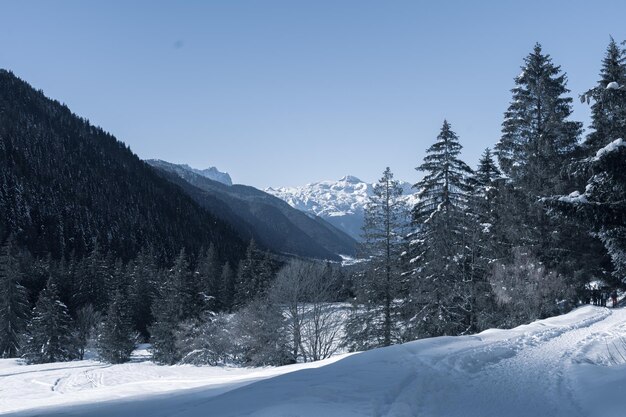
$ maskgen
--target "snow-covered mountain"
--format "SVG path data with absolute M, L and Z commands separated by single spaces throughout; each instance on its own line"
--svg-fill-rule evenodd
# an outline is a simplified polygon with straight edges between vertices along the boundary
M 361 229 L 364 219 L 364 209 L 369 197 L 373 191 L 373 184 L 365 182 L 354 176 L 347 175 L 336 181 L 322 181 L 308 184 L 298 187 L 267 188 L 265 191 L 282 199 L 295 208 L 321 217 L 356 239 L 360 239 Z M 401 181 L 400 184 L 403 189 L 404 198 L 411 207 L 417 201 L 415 192 L 410 183 Z
M 176 166 L 178 167 L 180 172 L 178 172 L 179 175 L 184 174 L 185 171 L 192 172 L 200 175 L 211 180 L 219 182 L 226 185 L 231 186 L 232 184 L 232 180 L 229 174 L 224 172 L 219 171 L 216 167 L 211 167 L 204 169 L 199 169 L 193 168 L 185 164 L 181 164 Z M 150 165 L 157 166 L 161 164 L 171 164 L 161 160 L 146 160 Z

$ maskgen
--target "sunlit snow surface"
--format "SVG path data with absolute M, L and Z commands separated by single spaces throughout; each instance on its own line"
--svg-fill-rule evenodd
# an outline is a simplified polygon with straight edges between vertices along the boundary
M 510 330 L 489 330 L 474 336 L 434 338 L 348 356 L 336 361 L 280 368 L 242 369 L 182 366 L 160 367 L 147 362 L 110 366 L 88 361 L 20 367 L 14 360 L 0 360 L 0 411 L 27 410 L 13 415 L 28 416 L 170 416 L 190 417 L 211 416 L 479 416 L 626 416 L 626 310 L 585 306 L 563 316 L 540 321 Z

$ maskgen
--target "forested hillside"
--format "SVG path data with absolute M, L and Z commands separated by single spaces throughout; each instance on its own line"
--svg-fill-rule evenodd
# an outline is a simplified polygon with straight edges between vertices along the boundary
M 222 256 L 235 260 L 246 246 L 229 227 L 202 209 L 175 186 L 159 177 L 125 145 L 106 132 L 75 115 L 65 106 L 44 96 L 8 71 L 0 70 L 0 240 L 12 234 L 17 244 L 25 246 L 34 256 L 57 259 L 70 256 L 83 257 L 92 250 L 96 240 L 102 250 L 126 261 L 134 257 L 143 248 L 152 248 L 162 261 L 171 261 L 183 246 L 192 254 L 213 243 Z
M 337 261 L 342 259 L 337 255 L 355 256 L 358 242 L 323 219 L 314 215 L 308 215 L 290 206 L 279 198 L 250 186 L 240 185 L 227 185 L 212 180 L 183 165 L 179 165 L 157 160 L 146 161 L 171 181 L 181 186 L 194 200 L 238 231 L 245 240 L 253 238 L 262 246 L 277 252 Z

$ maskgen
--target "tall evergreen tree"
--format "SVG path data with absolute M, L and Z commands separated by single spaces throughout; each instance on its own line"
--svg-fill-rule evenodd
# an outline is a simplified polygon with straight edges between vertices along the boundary
M 24 356 L 29 363 L 43 363 L 63 361 L 67 361 L 77 358 L 78 354 L 72 328 L 72 321 L 66 306 L 60 300 L 56 283 L 53 279 L 50 279 L 46 287 L 40 294 L 27 329 L 27 337 Z
M 237 279 L 235 299 L 235 307 L 241 307 L 255 298 L 263 296 L 270 284 L 272 274 L 271 265 L 271 260 L 269 252 L 263 252 L 259 250 L 253 239 L 247 249 L 245 258 L 240 261 L 237 273 Z
M 76 294 L 76 306 L 80 306 L 88 304 L 92 304 L 97 310 L 102 312 L 106 311 L 108 303 L 107 294 L 107 287 L 111 280 L 112 264 L 107 264 L 106 258 L 100 249 L 99 243 L 94 238 L 93 248 L 88 256 L 82 263 L 77 270 L 78 275 L 76 278 L 77 285 Z
M 368 260 L 368 272 L 360 275 L 360 280 L 356 283 L 357 291 L 356 303 L 351 315 L 350 322 L 351 337 L 355 350 L 377 346 L 389 346 L 392 342 L 402 340 L 400 335 L 402 327 L 400 324 L 401 306 L 398 301 L 406 287 L 403 282 L 401 263 L 401 257 L 406 248 L 405 238 L 409 221 L 409 215 L 405 202 L 401 200 L 402 190 L 389 168 L 385 169 L 383 175 L 374 188 L 365 209 L 365 222 L 363 228 L 363 254 Z
M 235 296 L 236 292 L 236 277 L 235 273 L 227 261 L 222 267 L 221 274 L 221 286 L 219 294 L 219 303 L 222 309 L 230 312 L 234 305 Z
M 418 337 L 448 334 L 457 334 L 470 331 L 469 316 L 470 310 L 467 286 L 471 279 L 471 270 L 468 264 L 469 255 L 467 251 L 469 236 L 467 211 L 469 206 L 469 193 L 471 189 L 469 181 L 472 171 L 459 157 L 462 147 L 449 122 L 445 121 L 435 143 L 428 149 L 423 164 L 416 169 L 425 172 L 425 176 L 414 187 L 418 189 L 419 200 L 413 210 L 414 232 L 410 235 L 411 243 L 413 283 L 411 304 L 415 310 L 413 314 L 413 330 Z
M 472 332 L 498 325 L 497 318 L 498 311 L 496 302 L 489 278 L 492 273 L 494 262 L 505 257 L 510 251 L 510 243 L 506 238 L 505 214 L 502 209 L 503 205 L 503 180 L 502 175 L 493 158 L 491 152 L 488 147 L 482 155 L 477 168 L 470 180 L 472 188 L 470 194 L 469 205 L 467 214 L 469 219 L 468 232 L 468 258 L 467 262 L 470 270 L 472 284 L 468 286 L 470 300 L 468 304 L 469 322 Z
M 29 310 L 28 300 L 26 290 L 20 283 L 21 279 L 21 275 L 17 261 L 12 253 L 13 249 L 13 241 L 10 236 L 0 248 L 0 357 L 14 357 L 18 354 L 20 347 L 20 339 L 22 334 L 25 329 Z
M 624 281 L 626 276 L 626 146 L 624 139 L 626 134 L 626 64 L 623 53 L 611 39 L 604 59 L 598 86 L 586 94 L 595 101 L 592 107 L 592 132 L 587 136 L 585 144 L 586 156 L 580 159 L 574 166 L 577 177 L 583 180 L 584 192 L 577 191 L 550 199 L 548 204 L 565 218 L 588 227 L 592 235 L 601 240 L 613 266 L 613 274 L 616 280 Z M 601 256 L 597 251 L 586 251 L 593 254 L 590 264 L 596 264 Z M 591 271 L 586 278 L 597 276 L 597 271 Z
M 470 210 L 474 214 L 479 232 L 478 236 L 480 257 L 488 264 L 497 258 L 501 258 L 503 253 L 510 244 L 506 241 L 503 221 L 502 196 L 502 190 L 503 180 L 502 175 L 493 158 L 491 151 L 488 147 L 480 158 L 478 167 L 471 178 L 471 197 Z
M 142 250 L 128 268 L 130 271 L 129 297 L 131 306 L 131 317 L 134 329 L 138 331 L 143 340 L 147 341 L 149 337 L 148 327 L 152 324 L 153 319 L 152 312 L 152 305 L 156 296 L 156 283 L 158 280 L 158 271 L 152 254 L 146 250 Z
M 597 86 L 582 96 L 583 100 L 588 99 L 590 103 L 592 98 L 591 110 L 592 114 L 591 131 L 587 137 L 584 144 L 588 156 L 592 156 L 601 148 L 618 138 L 626 138 L 626 69 L 624 52 L 611 37 L 611 39 L 604 58 Z
M 153 304 L 152 313 L 154 320 L 150 330 L 154 361 L 165 364 L 174 364 L 180 359 L 178 349 L 176 345 L 176 332 L 178 325 L 185 317 L 188 312 L 188 295 L 186 283 L 188 282 L 189 272 L 185 251 L 181 250 L 159 291 L 158 296 Z
M 115 294 L 109 307 L 108 312 L 103 324 L 101 333 L 98 342 L 98 349 L 100 357 L 106 361 L 114 364 L 128 361 L 135 345 L 133 334 L 131 313 L 127 295 L 122 290 L 118 289 Z
M 208 250 L 202 253 L 197 263 L 195 274 L 201 296 L 202 306 L 202 310 L 209 310 L 216 309 L 220 307 L 219 293 L 221 280 L 221 269 L 218 257 L 214 245 L 211 245 Z
M 503 190 L 501 213 L 506 224 L 507 240 L 513 246 L 525 247 L 549 268 L 557 268 L 561 265 L 570 265 L 576 261 L 572 246 L 581 239 L 580 229 L 549 216 L 541 202 L 542 198 L 571 191 L 575 183 L 566 175 L 567 167 L 575 156 L 577 144 L 581 131 L 581 123 L 568 120 L 572 112 L 572 98 L 567 96 L 566 77 L 559 67 L 553 64 L 549 55 L 543 53 L 541 46 L 537 44 L 532 52 L 525 59 L 521 74 L 516 78 L 512 101 L 505 115 L 501 138 L 496 147 L 499 163 L 508 180 Z
M 549 55 L 543 53 L 541 45 L 536 44 L 532 52 L 525 58 L 521 74 L 516 78 L 512 101 L 505 113 L 501 138 L 496 147 L 501 169 L 516 185 L 524 187 L 533 197 L 550 195 L 563 189 L 563 184 L 560 178 L 564 162 L 568 162 L 577 144 L 582 128 L 581 123 L 567 120 L 572 112 L 572 98 L 563 96 L 569 92 L 566 86 L 566 75 L 561 73 L 560 67 L 553 64 Z

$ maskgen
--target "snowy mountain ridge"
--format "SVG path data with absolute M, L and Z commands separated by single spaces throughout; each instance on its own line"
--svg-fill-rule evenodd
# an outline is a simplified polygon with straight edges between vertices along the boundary
M 227 173 L 219 171 L 216 167 L 209 167 L 205 169 L 199 169 L 193 168 L 186 164 L 180 164 L 176 166 L 180 169 L 179 170 L 178 175 L 184 176 L 184 171 L 192 172 L 200 175 L 211 180 L 216 181 L 229 186 L 233 185 L 230 175 Z M 169 164 L 168 162 L 160 160 L 147 160 L 146 162 L 154 166 L 160 166 L 164 164 Z
M 350 235 L 356 239 L 360 239 L 361 229 L 364 218 L 364 209 L 369 198 L 373 193 L 374 184 L 365 182 L 352 175 L 347 175 L 336 181 L 328 180 L 311 183 L 298 187 L 292 187 L 266 188 L 265 191 L 285 201 L 293 207 L 302 211 L 321 217 Z M 403 190 L 403 198 L 410 208 L 417 202 L 416 192 L 408 182 L 400 181 L 400 185 Z

